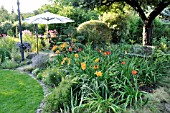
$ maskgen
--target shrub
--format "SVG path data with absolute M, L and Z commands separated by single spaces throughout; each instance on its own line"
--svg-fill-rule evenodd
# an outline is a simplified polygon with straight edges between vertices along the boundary
M 36 56 L 32 58 L 32 63 L 33 67 L 38 68 L 45 68 L 47 65 L 47 63 L 49 59 L 49 55 L 47 54 L 37 54 Z
M 9 36 L 13 36 L 14 34 L 12 30 L 11 29 L 7 31 L 7 35 Z
M 41 72 L 41 69 L 37 68 L 33 70 L 32 73 L 35 77 L 36 76 Z
M 9 51 L 12 51 L 13 48 L 17 48 L 17 46 L 14 38 L 10 37 L 6 37 L 8 38 L 4 38 L 0 40 L 0 48 L 4 48 Z
M 14 62 L 16 61 L 10 60 L 6 60 L 6 61 L 2 63 L 0 67 L 4 68 L 5 69 L 13 69 L 18 67 L 19 66 L 18 63 Z
M 170 40 L 170 31 L 169 33 L 170 29 L 170 28 L 168 24 L 163 24 L 163 22 L 158 18 L 156 18 L 154 22 L 154 26 L 153 39 L 153 44 L 156 45 L 160 46 L 165 45 L 168 47 L 169 45 L 170 47 L 170 42 L 169 44 Z M 161 49 L 165 49 L 163 48 L 161 47 Z
M 42 72 L 42 73 L 38 75 L 38 79 L 39 78 L 42 78 L 43 82 L 49 85 L 57 87 L 58 85 L 61 81 L 63 73 L 62 70 L 61 70 L 54 68 L 47 68 L 47 69 Z M 41 77 L 40 76 L 41 74 Z
M 10 59 L 11 59 L 11 55 L 9 51 L 7 49 L 1 48 L 0 49 L 0 63 L 5 61 L 7 59 L 5 58 Z
M 126 15 L 122 15 L 112 12 L 107 12 L 109 13 L 104 13 L 103 16 L 100 17 L 100 20 L 106 23 L 112 31 L 112 41 L 115 42 L 120 42 L 121 38 L 122 39 L 128 34 L 127 17 Z M 126 20 L 125 18 L 126 16 Z
M 8 21 L 4 21 L 6 22 L 2 22 L 2 32 L 5 34 L 7 34 L 8 30 L 10 30 L 12 28 L 12 24 Z
M 15 47 L 13 47 L 11 53 L 11 57 L 14 61 L 19 62 L 21 61 L 21 54 L 19 50 Z
M 96 20 L 93 20 L 85 22 L 78 26 L 80 27 L 77 28 L 78 32 L 78 33 L 83 34 L 81 35 L 85 36 L 85 43 L 89 43 L 93 42 L 91 43 L 95 44 L 110 43 L 111 39 L 111 32 L 107 25 L 104 23 L 100 21 Z
M 49 94 L 45 100 L 45 106 L 43 110 L 44 113 L 51 112 L 49 113 L 53 112 L 60 111 L 60 107 L 62 109 L 72 105 L 69 104 L 71 104 L 70 99 L 71 91 L 70 91 L 74 81 L 73 81 L 70 79 L 63 79 L 62 82 L 60 82 L 59 86 L 55 89 L 54 90 L 50 95 Z

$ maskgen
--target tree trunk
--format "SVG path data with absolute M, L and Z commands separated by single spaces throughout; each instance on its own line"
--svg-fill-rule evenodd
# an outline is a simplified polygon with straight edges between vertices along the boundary
M 153 30 L 153 24 L 149 25 L 148 22 L 149 21 L 144 21 L 143 24 L 143 45 L 147 45 L 152 46 L 152 42 Z

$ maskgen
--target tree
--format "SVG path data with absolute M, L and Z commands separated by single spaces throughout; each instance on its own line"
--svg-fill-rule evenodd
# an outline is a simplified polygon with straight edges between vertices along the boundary
M 115 2 L 124 2 L 131 6 L 139 15 L 143 22 L 143 45 L 152 45 L 153 26 L 153 21 L 163 10 L 165 8 L 170 4 L 170 0 L 78 0 L 80 1 L 79 4 L 80 6 L 83 5 L 83 7 L 89 8 L 102 7 L 107 7 L 108 10 Z M 146 17 L 146 12 L 148 7 L 150 7 L 152 10 L 148 17 L 147 15 Z
M 10 20 L 10 16 L 8 12 L 4 7 L 5 6 L 1 6 L 0 9 L 0 22 L 4 22 L 5 21 Z

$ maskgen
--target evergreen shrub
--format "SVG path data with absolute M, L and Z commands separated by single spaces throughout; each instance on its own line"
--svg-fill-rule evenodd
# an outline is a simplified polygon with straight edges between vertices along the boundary
M 99 44 L 106 43 L 110 43 L 112 36 L 111 37 L 111 32 L 108 26 L 104 23 L 98 20 L 92 20 L 85 22 L 79 25 L 78 29 L 77 27 L 78 33 L 82 34 L 85 38 L 85 43 Z

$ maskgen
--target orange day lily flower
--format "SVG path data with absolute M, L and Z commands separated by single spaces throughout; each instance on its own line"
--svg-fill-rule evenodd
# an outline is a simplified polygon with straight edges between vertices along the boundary
M 132 70 L 132 74 L 135 76 L 136 76 L 138 72 L 136 70 Z
M 57 48 L 56 44 L 54 47 L 53 45 L 52 51 L 53 51 Z
M 72 51 L 74 49 L 70 47 L 69 46 L 69 51 Z
M 106 54 L 109 55 L 112 53 L 109 51 L 107 51 Z
M 120 64 L 124 65 L 126 63 L 124 61 Z
M 97 72 L 93 73 L 97 75 L 97 77 L 102 76 L 102 72 L 100 71 L 95 71 Z
M 82 48 L 78 48 L 79 53 L 81 50 L 82 52 Z
M 82 62 L 81 65 L 82 70 L 85 70 L 86 68 L 86 63 L 84 62 Z
M 95 64 L 94 69 L 98 69 L 98 65 L 96 65 Z
M 103 55 L 107 55 L 107 52 L 103 52 Z

